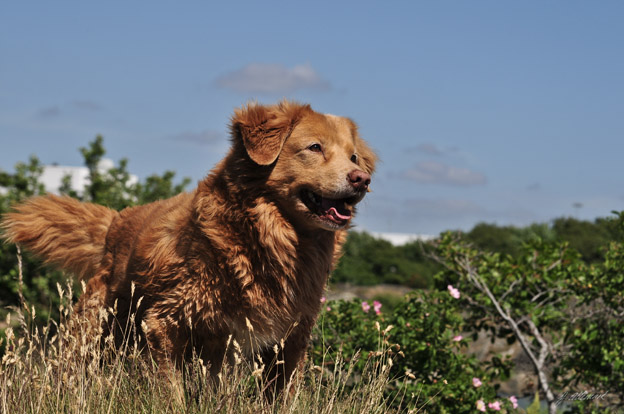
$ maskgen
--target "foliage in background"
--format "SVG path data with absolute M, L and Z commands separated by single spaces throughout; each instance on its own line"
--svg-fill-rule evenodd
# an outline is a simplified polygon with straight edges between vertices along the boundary
M 544 242 L 567 242 L 571 248 L 580 253 L 583 260 L 589 263 L 598 263 L 604 258 L 604 248 L 612 241 L 624 241 L 621 235 L 618 231 L 616 221 L 611 218 L 598 218 L 592 222 L 569 217 L 561 217 L 553 220 L 552 224 L 534 224 L 521 228 L 513 226 L 499 226 L 487 223 L 478 223 L 471 231 L 464 233 L 464 239 L 470 242 L 480 250 L 510 255 L 516 257 L 524 253 L 524 244 L 540 240 Z
M 473 356 L 466 353 L 468 341 L 461 334 L 470 328 L 465 324 L 460 303 L 447 292 L 417 290 L 412 293 L 391 313 L 375 308 L 366 302 L 356 301 L 334 301 L 326 303 L 313 334 L 312 345 L 310 353 L 314 363 L 331 371 L 342 355 L 353 355 L 361 351 L 361 358 L 355 365 L 356 378 L 368 359 L 376 356 L 380 348 L 388 348 L 391 360 L 391 375 L 397 382 L 386 389 L 386 393 L 391 397 L 397 392 L 406 392 L 408 397 L 403 403 L 410 403 L 428 413 L 474 413 L 479 400 L 486 404 L 498 402 L 501 406 L 511 409 L 512 405 L 510 400 L 497 397 L 495 381 L 507 379 L 511 363 L 496 356 L 482 364 Z M 389 399 L 398 403 L 398 398 Z
M 443 268 L 424 254 L 431 242 L 414 241 L 400 246 L 394 246 L 388 241 L 374 237 L 366 232 L 350 232 L 341 260 L 331 279 L 332 283 L 349 283 L 355 285 L 395 284 L 416 288 L 426 288 L 432 286 L 434 275 Z M 599 263 L 605 258 L 605 247 L 612 241 L 624 241 L 612 218 L 599 218 L 592 222 L 568 217 L 555 219 L 551 224 L 537 223 L 522 228 L 485 223 L 479 223 L 471 230 L 460 235 L 463 240 L 470 243 L 477 249 L 517 258 L 524 254 L 526 245 L 539 241 L 547 243 L 560 243 L 567 242 L 572 249 L 580 253 L 583 260 L 588 263 Z
M 577 274 L 576 278 L 570 281 L 569 285 L 576 299 L 572 309 L 565 340 L 571 343 L 570 349 L 563 359 L 559 372 L 564 381 L 562 385 L 577 389 L 589 383 L 596 392 L 609 392 L 611 397 L 616 396 L 619 400 L 619 409 L 624 411 L 624 242 L 610 242 L 604 253 L 604 260 L 592 265 Z M 613 235 L 619 240 L 624 240 L 624 212 L 614 213 L 618 215 L 617 219 L 609 220 L 609 226 Z M 589 412 L 590 404 L 586 404 L 578 412 Z
M 311 354 L 316 364 L 331 368 L 338 354 L 351 355 L 359 350 L 364 360 L 383 344 L 393 351 L 391 371 L 408 393 L 421 396 L 424 401 L 436 401 L 425 410 L 434 413 L 453 413 L 474 412 L 477 408 L 513 410 L 513 401 L 497 397 L 496 383 L 507 378 L 512 362 L 495 356 L 481 362 L 465 352 L 467 343 L 483 334 L 491 340 L 504 339 L 509 343 L 519 342 L 533 364 L 533 371 L 539 383 L 538 389 L 552 414 L 561 409 L 556 400 L 582 392 L 605 396 L 595 401 L 567 401 L 567 411 L 577 413 L 616 413 L 624 407 L 624 315 L 624 243 L 613 241 L 600 251 L 601 261 L 588 264 L 581 254 L 555 238 L 546 242 L 534 236 L 512 255 L 480 251 L 456 233 L 445 233 L 441 238 L 427 245 L 428 252 L 443 269 L 434 278 L 431 290 L 415 290 L 390 313 L 374 312 L 369 303 L 359 301 L 326 303 L 314 333 Z M 610 237 L 619 238 L 624 231 L 624 212 L 616 218 L 605 219 L 604 224 L 613 230 Z M 392 395 L 392 388 L 385 391 Z
M 423 288 L 428 286 L 430 279 L 440 268 L 437 264 L 425 257 L 420 242 L 414 242 L 401 246 L 394 246 L 388 241 L 376 238 L 365 232 L 350 232 L 343 250 L 343 255 L 331 278 L 332 283 L 348 283 L 356 285 L 372 285 L 384 283 L 408 286 L 414 288 Z
M 479 251 L 447 232 L 434 244 L 436 260 L 445 266 L 445 271 L 436 276 L 436 289 L 452 286 L 462 292 L 460 299 L 466 311 L 467 324 L 475 331 L 486 329 L 491 337 L 506 338 L 510 343 L 518 341 L 532 362 L 542 394 L 549 405 L 549 411 L 554 414 L 557 408 L 556 399 L 561 393 L 580 389 L 589 393 L 608 393 L 608 398 L 601 400 L 599 408 L 592 404 L 577 411 L 587 413 L 589 409 L 604 410 L 607 406 L 615 411 L 624 408 L 623 370 L 624 366 L 624 260 L 624 245 L 620 242 L 612 242 L 601 254 L 603 261 L 587 264 L 579 254 L 566 243 L 547 243 L 537 239 L 525 245 L 523 253 L 515 256 Z M 624 213 L 620 213 L 608 223 L 614 228 L 624 226 Z
M 128 160 L 124 158 L 120 160 L 118 165 L 108 169 L 102 168 L 103 157 L 106 153 L 101 136 L 97 136 L 95 140 L 89 143 L 88 147 L 79 148 L 89 172 L 88 183 L 80 194 L 70 187 L 68 177 L 64 179 L 60 192 L 84 201 L 100 204 L 118 210 L 128 207 L 171 197 L 183 191 L 190 182 L 190 178 L 184 178 L 180 184 L 174 184 L 175 172 L 167 171 L 161 175 L 154 174 L 148 177 L 142 182 L 133 182 L 127 168 Z

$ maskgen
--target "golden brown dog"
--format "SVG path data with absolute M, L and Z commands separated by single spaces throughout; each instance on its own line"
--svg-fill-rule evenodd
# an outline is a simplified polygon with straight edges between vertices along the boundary
M 284 360 L 284 366 L 271 374 L 280 388 L 303 359 L 311 330 L 320 308 L 320 300 L 329 275 L 338 258 L 357 204 L 367 193 L 376 157 L 359 135 L 355 124 L 347 118 L 317 113 L 307 105 L 284 101 L 274 106 L 251 104 L 235 111 L 231 123 L 232 150 L 193 191 L 165 200 L 116 212 L 105 207 L 56 196 L 36 197 L 18 206 L 4 218 L 5 237 L 30 249 L 48 262 L 88 279 L 87 288 L 76 307 L 78 315 L 96 314 L 102 307 L 111 307 L 117 301 L 118 319 L 134 314 L 141 340 L 160 363 L 178 365 L 195 353 L 210 364 L 213 374 L 221 367 L 230 335 L 241 344 L 248 357 L 259 353 L 268 365 L 276 356 L 272 346 L 285 339 L 279 358 Z M 133 298 L 144 297 L 138 310 L 131 301 L 131 283 L 137 288 Z

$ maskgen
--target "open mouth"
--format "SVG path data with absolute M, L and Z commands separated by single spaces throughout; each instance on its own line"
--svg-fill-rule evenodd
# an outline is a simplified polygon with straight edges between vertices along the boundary
M 318 216 L 320 220 L 328 224 L 333 227 L 341 227 L 346 225 L 350 220 L 352 216 L 352 207 L 358 200 L 358 196 L 337 199 L 333 199 L 322 196 L 309 190 L 303 190 L 301 193 L 301 199 L 311 212 Z

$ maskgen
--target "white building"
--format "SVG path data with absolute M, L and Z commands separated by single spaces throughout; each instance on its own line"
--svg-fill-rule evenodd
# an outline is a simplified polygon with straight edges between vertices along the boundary
M 69 176 L 72 189 L 80 195 L 83 193 L 85 186 L 89 184 L 89 171 L 87 167 L 80 167 L 53 165 L 45 165 L 40 180 L 48 193 L 58 194 L 64 177 Z M 98 167 L 100 174 L 105 174 L 115 166 L 113 161 L 105 158 L 99 162 Z M 139 182 L 137 175 L 130 174 L 127 185 L 133 185 Z
M 44 185 L 46 192 L 55 194 L 59 194 L 59 188 L 61 187 L 63 178 L 66 176 L 70 177 L 71 188 L 81 196 L 85 187 L 89 182 L 89 171 L 87 167 L 78 167 L 54 165 L 48 165 L 43 167 L 43 171 L 39 181 Z
M 411 242 L 418 241 L 428 241 L 438 237 L 433 235 L 414 234 L 402 233 L 394 233 L 372 232 L 371 235 L 377 238 L 382 239 L 388 241 L 395 246 L 403 245 Z
M 85 186 L 89 184 L 89 171 L 87 167 L 63 166 L 54 164 L 43 166 L 43 170 L 39 180 L 44 186 L 46 192 L 54 194 L 59 194 L 59 189 L 62 185 L 64 176 L 69 176 L 71 188 L 79 195 L 83 194 Z M 101 174 L 106 174 L 110 169 L 114 168 L 114 162 L 109 159 L 102 159 L 98 165 L 98 169 Z M 130 174 L 127 185 L 132 185 L 136 184 L 140 181 L 136 175 Z M 0 186 L 0 194 L 6 194 L 7 189 Z

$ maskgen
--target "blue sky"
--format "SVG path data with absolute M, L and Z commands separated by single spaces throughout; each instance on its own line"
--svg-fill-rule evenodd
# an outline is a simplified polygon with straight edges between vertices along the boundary
M 379 153 L 381 161 L 369 195 L 359 210 L 358 228 L 372 231 L 434 234 L 446 229 L 469 229 L 479 221 L 521 225 L 569 215 L 590 219 L 624 209 L 624 28 L 624 3 L 616 1 L 584 2 L 577 1 L 295 2 L 104 2 L 4 2 L 0 10 L 0 169 L 12 171 L 15 163 L 35 154 L 45 163 L 80 165 L 82 161 L 78 148 L 102 133 L 110 159 L 128 158 L 130 171 L 141 177 L 171 169 L 198 182 L 225 153 L 228 145 L 227 124 L 233 109 L 252 99 L 271 104 L 284 97 L 311 103 L 315 110 L 352 117 L 360 126 L 361 133 Z

